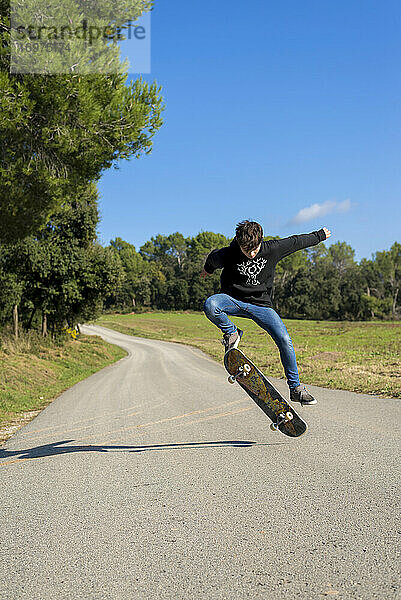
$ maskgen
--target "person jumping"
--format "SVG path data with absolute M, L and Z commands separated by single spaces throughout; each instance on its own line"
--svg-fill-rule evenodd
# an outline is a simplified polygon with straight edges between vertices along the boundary
M 317 404 L 316 400 L 300 382 L 295 353 L 292 341 L 283 322 L 273 307 L 271 298 L 276 264 L 282 259 L 299 250 L 313 246 L 329 238 L 331 233 L 326 227 L 308 234 L 295 235 L 277 240 L 263 241 L 263 229 L 259 223 L 246 220 L 237 224 L 235 237 L 229 246 L 211 252 L 207 258 L 201 275 L 202 279 L 211 274 L 217 269 L 223 269 L 221 275 L 221 292 L 208 297 L 204 304 L 204 311 L 208 319 L 222 331 L 225 351 L 238 347 L 244 333 L 228 317 L 228 315 L 251 319 L 268 332 L 278 347 L 290 392 L 290 400 L 306 405 Z

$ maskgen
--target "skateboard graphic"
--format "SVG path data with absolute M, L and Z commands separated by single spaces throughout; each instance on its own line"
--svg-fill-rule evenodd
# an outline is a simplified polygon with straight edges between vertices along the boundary
M 226 369 L 230 375 L 228 380 L 231 384 L 237 382 L 272 421 L 270 427 L 274 432 L 279 430 L 284 434 L 291 437 L 298 437 L 304 434 L 308 428 L 306 422 L 302 420 L 292 407 L 283 397 L 280 393 L 255 365 L 239 350 L 235 348 L 225 353 L 224 360 L 224 364 Z

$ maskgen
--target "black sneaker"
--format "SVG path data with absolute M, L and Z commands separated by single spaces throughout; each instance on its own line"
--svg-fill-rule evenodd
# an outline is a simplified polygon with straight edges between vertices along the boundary
M 307 390 L 304 385 L 300 385 L 295 388 L 290 390 L 290 400 L 296 402 L 300 402 L 302 406 L 305 405 L 313 405 L 317 403 L 317 401 Z
M 225 353 L 234 348 L 237 348 L 240 342 L 243 335 L 243 331 L 239 329 L 236 330 L 236 331 L 231 334 L 224 334 L 223 338 L 222 343 L 225 348 Z

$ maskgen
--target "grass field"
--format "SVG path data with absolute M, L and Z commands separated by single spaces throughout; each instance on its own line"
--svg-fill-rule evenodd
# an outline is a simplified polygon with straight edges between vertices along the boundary
M 1 339 L 0 358 L 0 444 L 7 439 L 24 424 L 32 419 L 56 397 L 76 383 L 126 355 L 125 351 L 116 346 L 108 344 L 98 337 L 82 336 L 76 340 L 68 339 L 63 346 L 58 346 L 37 336 L 24 336 L 17 342 L 8 336 Z
M 401 322 L 343 322 L 284 320 L 285 324 L 292 339 L 296 352 L 301 381 L 306 384 L 313 384 L 324 387 L 368 393 L 384 397 L 401 398 Z M 95 323 L 132 335 L 189 344 L 202 350 L 218 361 L 223 361 L 223 348 L 220 343 L 221 333 L 202 313 L 188 312 L 151 312 L 142 314 L 120 315 L 104 315 Z M 268 375 L 284 378 L 278 350 L 272 339 L 251 320 L 232 318 L 245 332 L 240 348 Z

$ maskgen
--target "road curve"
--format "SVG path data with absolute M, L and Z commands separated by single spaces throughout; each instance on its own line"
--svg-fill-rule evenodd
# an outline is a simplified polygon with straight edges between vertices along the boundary
M 394 599 L 399 597 L 399 443 L 400 401 L 309 386 L 319 403 L 301 410 L 309 425 L 308 433 L 296 441 L 269 430 L 269 421 L 237 385 L 228 385 L 224 368 L 196 349 L 177 344 L 127 336 L 101 327 L 84 326 L 83 333 L 96 334 L 128 350 L 127 356 L 65 392 L 0 448 L 0 600 L 202 599 L 294 599 L 307 598 Z M 284 380 L 274 380 L 281 391 L 287 393 Z

